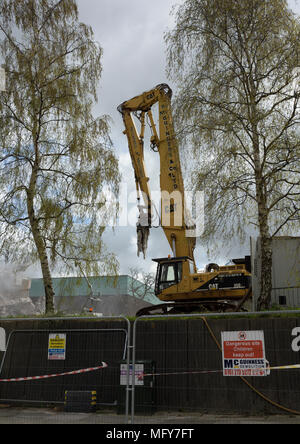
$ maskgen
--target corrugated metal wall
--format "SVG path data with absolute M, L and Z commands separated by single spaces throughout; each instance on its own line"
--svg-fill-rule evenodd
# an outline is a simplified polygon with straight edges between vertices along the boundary
M 278 305 L 285 305 L 291 307 L 300 307 L 300 237 L 277 237 L 272 240 L 273 262 L 273 269 L 272 278 L 273 282 L 272 303 Z M 259 239 L 251 238 L 252 271 L 253 303 L 253 312 L 256 308 L 256 302 L 259 296 L 260 290 L 260 275 L 261 259 Z

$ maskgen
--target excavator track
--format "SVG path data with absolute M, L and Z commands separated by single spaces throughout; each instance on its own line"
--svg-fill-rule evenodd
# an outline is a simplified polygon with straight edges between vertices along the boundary
M 231 301 L 218 300 L 214 301 L 210 300 L 203 300 L 199 301 L 195 301 L 187 302 L 189 301 L 179 302 L 169 302 L 152 306 L 145 307 L 141 309 L 136 313 L 136 317 L 147 316 L 163 315 L 182 314 L 187 314 L 209 312 L 218 313 L 235 312 L 239 311 L 246 312 L 247 310 L 235 304 Z

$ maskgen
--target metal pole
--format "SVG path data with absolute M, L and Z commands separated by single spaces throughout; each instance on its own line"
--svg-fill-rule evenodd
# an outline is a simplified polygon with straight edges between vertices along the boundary
M 132 386 L 131 391 L 132 389 L 131 404 L 131 424 L 134 424 L 135 406 L 135 372 L 136 352 L 136 327 L 137 321 L 141 318 L 137 318 L 134 323 L 133 330 L 133 341 L 132 362 Z
M 131 341 L 131 325 L 129 320 L 125 317 L 122 318 L 126 320 L 128 326 L 127 345 L 127 362 L 126 360 L 127 366 L 127 373 L 126 388 L 125 409 L 125 423 L 128 424 L 129 422 L 129 402 L 130 382 L 130 361 Z

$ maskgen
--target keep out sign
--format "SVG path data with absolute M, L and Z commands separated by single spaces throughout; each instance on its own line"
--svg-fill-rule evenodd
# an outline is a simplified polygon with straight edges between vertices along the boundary
M 269 374 L 268 367 L 265 355 L 265 350 L 264 331 L 236 331 L 234 332 L 222 332 L 223 371 L 223 376 L 266 376 Z

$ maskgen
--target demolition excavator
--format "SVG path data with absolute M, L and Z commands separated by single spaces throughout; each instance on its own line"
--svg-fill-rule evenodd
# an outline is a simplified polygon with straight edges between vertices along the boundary
M 135 177 L 139 215 L 137 226 L 138 255 L 143 252 L 145 258 L 150 229 L 153 225 L 153 220 L 159 218 L 159 225 L 163 230 L 173 254 L 163 258 L 152 259 L 157 263 L 157 270 L 155 288 L 155 294 L 163 303 L 138 310 L 137 316 L 146 315 L 178 313 L 189 313 L 203 311 L 223 312 L 243 310 L 244 301 L 251 296 L 251 262 L 249 256 L 237 259 L 232 259 L 231 265 L 221 266 L 214 264 L 207 265 L 205 271 L 198 272 L 194 256 L 197 233 L 186 202 L 178 145 L 173 123 L 171 104 L 172 90 L 167 84 L 161 84 L 121 104 L 117 109 L 122 115 Z M 150 187 L 145 165 L 144 145 L 146 122 L 151 129 L 150 143 L 151 149 L 158 154 L 160 161 L 160 212 L 155 208 L 151 195 Z

